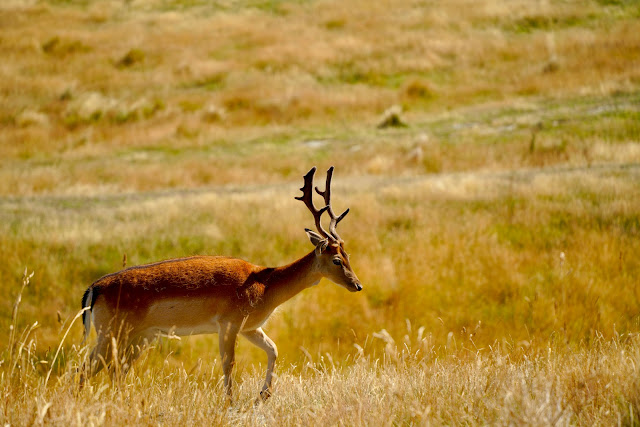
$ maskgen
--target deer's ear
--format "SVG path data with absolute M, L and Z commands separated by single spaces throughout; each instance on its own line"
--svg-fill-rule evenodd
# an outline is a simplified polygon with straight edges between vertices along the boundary
M 311 242 L 316 247 L 325 240 L 322 236 L 315 232 L 309 229 L 305 229 L 305 231 Z
M 309 229 L 305 229 L 306 232 L 311 242 L 315 246 L 316 250 L 315 251 L 318 256 L 322 254 L 323 251 L 327 249 L 328 243 L 328 239 L 324 238 L 319 234 Z

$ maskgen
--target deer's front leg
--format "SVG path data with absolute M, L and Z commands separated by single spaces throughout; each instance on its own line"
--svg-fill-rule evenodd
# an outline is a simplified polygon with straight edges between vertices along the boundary
M 231 374 L 233 366 L 235 362 L 235 345 L 239 328 L 231 323 L 220 324 L 219 337 L 219 345 L 223 370 L 225 391 L 230 402 L 232 398 L 232 381 Z
M 264 385 L 260 394 L 263 401 L 270 397 L 271 393 L 271 385 L 274 367 L 277 356 L 277 348 L 275 344 L 264 332 L 261 327 L 251 331 L 244 331 L 240 333 L 252 343 L 266 352 L 268 358 L 267 371 Z

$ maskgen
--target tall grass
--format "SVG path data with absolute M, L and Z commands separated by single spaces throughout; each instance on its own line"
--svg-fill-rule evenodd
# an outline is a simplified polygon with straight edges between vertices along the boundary
M 0 195 L 121 192 L 242 182 L 250 171 L 253 182 L 272 183 L 289 179 L 301 163 L 322 161 L 336 151 L 342 152 L 337 167 L 355 174 L 415 173 L 556 164 L 564 162 L 596 162 L 616 156 L 614 146 L 637 140 L 638 51 L 640 32 L 635 2 L 546 2 L 481 0 L 470 3 L 466 0 L 428 3 L 349 0 L 341 6 L 325 2 L 268 2 L 274 9 L 247 2 L 235 2 L 226 9 L 218 3 L 141 1 L 137 2 L 12 2 L 2 5 L 3 25 L 0 29 L 0 54 L 4 59 L 0 83 Z M 374 130 L 382 112 L 395 103 L 403 106 L 410 126 L 399 140 Z M 486 117 L 487 106 L 522 111 L 521 116 Z M 523 157 L 536 127 L 541 127 L 532 155 Z M 588 126 L 591 121 L 595 128 L 577 134 L 568 128 Z M 624 157 L 638 161 L 638 150 L 626 150 Z M 477 142 L 498 143 L 488 151 L 478 147 Z M 552 107 L 553 100 L 566 101 L 562 112 Z M 594 108 L 607 107 L 599 113 L 590 110 L 592 98 L 598 98 Z M 407 156 L 418 145 L 424 156 Z
M 107 374 L 95 378 L 86 389 L 78 390 L 75 374 L 88 349 L 78 348 L 83 328 L 69 325 L 79 312 L 79 296 L 94 277 L 118 269 L 125 251 L 130 265 L 190 253 L 222 253 L 236 255 L 267 265 L 282 264 L 311 249 L 298 225 L 307 223 L 307 213 L 290 195 L 298 185 L 266 187 L 243 191 L 214 190 L 86 199 L 15 199 L 3 202 L 5 247 L 36 263 L 35 274 L 24 276 L 18 315 L 6 319 L 2 329 L 15 331 L 2 365 L 3 415 L 9 423 L 53 422 L 112 423 L 257 423 L 371 423 L 382 420 L 400 423 L 531 423 L 554 424 L 631 423 L 638 418 L 638 298 L 635 292 L 637 237 L 638 168 L 610 166 L 589 169 L 537 170 L 510 173 L 460 174 L 397 180 L 359 178 L 335 180 L 334 199 L 341 206 L 348 197 L 353 216 L 341 224 L 354 267 L 366 288 L 355 297 L 328 283 L 302 293 L 276 313 L 265 328 L 280 350 L 275 397 L 264 407 L 252 407 L 266 365 L 263 353 L 240 341 L 236 374 L 239 384 L 235 407 L 225 411 L 216 341 L 204 336 L 156 343 L 123 379 L 112 383 Z M 5 276 L 10 277 L 11 265 L 4 265 Z
M 545 340 L 557 333 L 570 344 L 593 339 L 596 330 L 612 338 L 614 327 L 619 333 L 636 332 L 640 300 L 634 285 L 640 265 L 634 255 L 638 250 L 638 167 L 605 166 L 596 168 L 448 175 L 397 180 L 359 178 L 336 180 L 335 208 L 352 208 L 343 233 L 355 269 L 367 291 L 354 297 L 328 282 L 302 293 L 276 314 L 268 325 L 283 354 L 295 354 L 301 345 L 313 352 L 331 350 L 335 344 L 324 339 L 327 332 L 348 348 L 354 339 L 361 339 L 384 327 L 396 338 L 402 333 L 405 318 L 426 327 L 444 341 L 450 332 L 474 331 L 475 341 L 484 346 L 504 337 L 519 341 Z M 0 250 L 7 263 L 0 265 L 0 272 L 8 285 L 19 279 L 14 264 L 28 264 L 37 272 L 22 305 L 24 328 L 30 319 L 40 321 L 43 345 L 56 348 L 59 319 L 73 318 L 85 288 L 100 276 L 120 269 L 124 252 L 130 265 L 195 254 L 226 254 L 268 266 L 284 265 L 312 250 L 302 230 L 310 221 L 303 205 L 293 199 L 300 183 L 241 191 L 211 190 L 91 198 L 13 199 L 2 203 L 3 218 Z M 11 304 L 6 300 L 0 323 L 6 329 L 11 321 Z M 207 340 L 196 339 L 197 346 L 212 348 Z M 71 338 L 79 341 L 82 328 L 75 329 Z
M 35 344 L 27 329 L 16 342 L 5 349 L 16 361 L 0 365 L 0 389 L 4 395 L 0 405 L 0 422 L 13 425 L 75 424 L 108 425 L 116 424 L 219 425 L 381 424 L 551 424 L 556 425 L 635 424 L 640 416 L 640 343 L 638 334 L 617 335 L 609 341 L 598 334 L 589 345 L 570 348 L 560 340 L 552 340 L 534 347 L 522 347 L 507 342 L 479 348 L 471 338 L 458 343 L 452 335 L 445 346 L 438 346 L 433 336 L 422 327 L 416 328 L 407 321 L 404 339 L 397 343 L 384 329 L 350 349 L 347 364 L 335 363 L 330 352 L 314 355 L 307 352 L 299 366 L 282 366 L 276 380 L 276 393 L 267 404 L 254 404 L 264 366 L 240 369 L 234 406 L 227 406 L 217 360 L 199 360 L 194 365 L 171 364 L 166 349 L 161 356 L 158 349 L 150 349 L 126 376 L 111 383 L 104 375 L 79 388 L 75 372 L 86 356 L 85 349 L 72 348 L 66 356 L 66 365 L 48 386 L 41 368 L 53 362 L 48 355 L 42 358 L 30 350 Z
M 103 1 L 13 0 L 0 4 L 0 228 L 0 337 L 0 413 L 1 424 L 467 424 L 639 424 L 638 372 L 640 212 L 639 19 L 635 2 L 600 1 L 456 0 L 444 2 L 384 1 L 303 2 Z M 263 352 L 239 340 L 236 404 L 225 409 L 216 340 L 199 336 L 155 343 L 123 378 L 100 375 L 79 389 L 76 374 L 89 349 L 79 346 L 83 329 L 77 325 L 81 294 L 96 278 L 121 268 L 124 253 L 130 265 L 195 254 L 225 254 L 268 266 L 283 265 L 311 250 L 302 228 L 311 224 L 307 210 L 294 198 L 308 167 L 335 165 L 334 197 L 337 210 L 352 208 L 340 231 L 365 290 L 353 296 L 325 281 L 282 306 L 264 328 L 280 349 L 275 394 L 266 406 L 253 406 L 266 366 Z M 381 113 L 396 103 L 408 127 L 377 129 Z

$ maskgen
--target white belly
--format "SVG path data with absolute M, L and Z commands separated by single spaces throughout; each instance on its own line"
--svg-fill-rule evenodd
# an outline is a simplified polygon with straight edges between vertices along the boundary
M 165 299 L 153 303 L 149 308 L 144 320 L 144 329 L 157 334 L 183 336 L 218 333 L 220 329 L 220 318 L 218 314 L 212 314 L 211 305 L 204 300 L 170 299 Z M 273 312 L 253 312 L 246 320 L 242 328 L 243 331 L 252 330 L 262 326 Z
M 185 336 L 205 334 L 211 334 L 218 333 L 219 329 L 217 322 L 216 323 L 208 324 L 196 325 L 188 327 L 181 327 L 179 328 L 175 326 L 171 327 L 167 327 L 157 328 L 157 332 L 163 335 L 170 335 Z
M 204 301 L 180 299 L 182 300 L 164 300 L 156 302 L 150 306 L 145 319 L 149 329 L 161 334 L 183 336 L 203 334 L 211 334 L 219 332 L 219 320 L 218 315 L 211 315 Z

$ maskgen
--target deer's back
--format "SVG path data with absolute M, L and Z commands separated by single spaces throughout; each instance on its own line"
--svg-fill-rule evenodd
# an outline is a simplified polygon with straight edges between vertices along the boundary
M 214 256 L 197 256 L 186 258 L 173 259 L 150 264 L 130 267 L 115 273 L 106 275 L 94 282 L 91 287 L 94 297 L 94 301 L 101 296 L 105 298 L 108 303 L 116 303 L 121 304 L 133 303 L 144 305 L 146 301 L 166 298 L 206 296 L 213 293 L 222 296 L 235 294 L 237 289 L 243 287 L 249 277 L 264 269 L 237 258 Z

